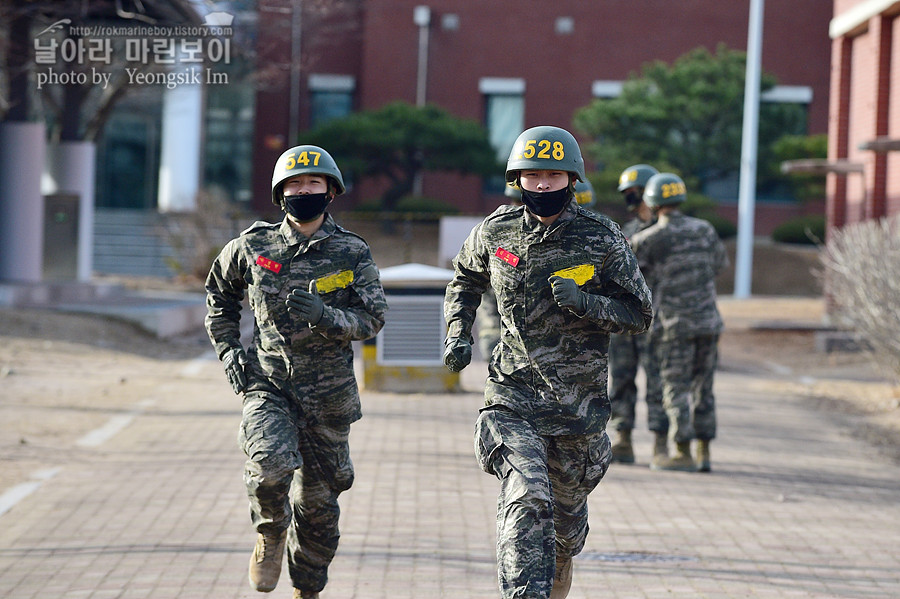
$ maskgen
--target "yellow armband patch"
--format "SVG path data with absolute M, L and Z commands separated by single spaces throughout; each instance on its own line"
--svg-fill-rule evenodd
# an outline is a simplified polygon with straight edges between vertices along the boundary
M 340 271 L 340 272 L 324 276 L 316 280 L 316 286 L 319 293 L 327 293 L 348 287 L 354 280 L 354 272 L 351 270 Z
M 595 272 L 595 267 L 591 264 L 585 264 L 559 270 L 553 273 L 553 275 L 574 280 L 577 285 L 581 286 L 593 277 Z

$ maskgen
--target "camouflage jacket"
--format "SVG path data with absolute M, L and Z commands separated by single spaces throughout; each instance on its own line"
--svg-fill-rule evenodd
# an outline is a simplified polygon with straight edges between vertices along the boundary
M 716 305 L 715 277 L 729 263 L 725 249 L 714 228 L 707 221 L 687 216 L 677 211 L 661 217 L 657 223 L 631 237 L 631 243 L 643 271 L 653 290 L 654 307 L 654 321 L 651 333 L 655 338 L 668 339 L 721 333 L 723 323 Z
M 244 291 L 248 290 L 250 307 L 255 319 L 252 343 L 248 349 L 248 387 L 274 388 L 301 403 L 305 415 L 332 424 L 350 423 L 360 417 L 359 397 L 354 373 L 351 341 L 372 338 L 383 328 L 387 306 L 379 275 L 368 246 L 363 239 L 337 225 L 329 214 L 323 224 L 310 239 L 290 227 L 286 219 L 278 224 L 256 222 L 225 246 L 213 263 L 206 282 L 207 306 L 206 329 L 219 357 L 231 347 L 240 345 L 240 314 Z M 323 316 L 315 326 L 296 320 L 287 310 L 285 299 L 294 288 L 306 289 L 313 278 L 324 304 Z
M 622 232 L 626 239 L 629 239 L 642 230 L 647 228 L 653 225 L 655 221 L 648 222 L 638 218 L 632 218 L 624 223 L 622 226 Z
M 592 430 L 602 430 L 610 414 L 607 393 L 607 354 L 610 333 L 640 333 L 648 328 L 651 318 L 651 297 L 634 256 L 614 221 L 570 203 L 554 224 L 546 228 L 521 206 L 502 206 L 473 229 L 454 261 L 455 275 L 446 290 L 444 312 L 451 337 L 471 338 L 472 323 L 483 292 L 490 286 L 495 293 L 501 321 L 501 340 L 491 359 L 491 378 L 500 379 L 510 374 L 509 380 L 539 380 L 534 386 L 513 397 L 486 393 L 486 404 L 502 403 L 536 425 L 543 434 L 578 434 Z M 555 274 L 574 279 L 587 295 L 587 310 L 581 317 L 555 303 L 548 279 Z

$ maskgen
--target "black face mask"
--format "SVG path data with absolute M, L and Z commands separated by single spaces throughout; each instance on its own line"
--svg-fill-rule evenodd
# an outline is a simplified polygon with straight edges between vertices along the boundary
M 627 191 L 624 195 L 625 202 L 628 208 L 632 210 L 636 209 L 642 201 L 642 194 L 638 192 L 634 191 Z
M 312 194 L 284 196 L 284 208 L 287 213 L 301 223 L 311 222 L 320 216 L 325 210 L 332 198 L 326 193 Z
M 570 200 L 570 196 L 568 188 L 564 188 L 560 190 L 549 192 L 532 192 L 522 189 L 522 200 L 530 212 L 538 216 L 545 217 L 553 216 L 559 214 Z

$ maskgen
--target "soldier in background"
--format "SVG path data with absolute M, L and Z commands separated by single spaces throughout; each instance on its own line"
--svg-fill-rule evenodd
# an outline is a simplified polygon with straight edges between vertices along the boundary
M 614 462 L 633 464 L 635 459 L 632 441 L 632 432 L 635 426 L 635 415 L 638 392 L 636 381 L 639 365 L 643 367 L 646 377 L 645 399 L 648 413 L 648 429 L 654 433 L 653 460 L 659 460 L 667 457 L 667 440 L 668 420 L 662 405 L 662 395 L 657 364 L 649 347 L 649 335 L 645 333 L 636 335 L 612 335 L 610 339 L 609 358 L 609 394 L 612 412 L 609 428 L 617 432 L 612 447 L 612 458 Z M 620 175 L 618 189 L 622 193 L 627 209 L 634 216 L 623 224 L 622 231 L 627 239 L 656 222 L 651 210 L 643 201 L 644 188 L 648 180 L 658 172 L 654 167 L 644 164 L 628 166 Z M 654 286 L 648 281 L 652 292 Z
M 661 173 L 649 178 L 644 191 L 644 202 L 657 214 L 657 223 L 634 235 L 630 240 L 641 267 L 653 289 L 653 323 L 651 331 L 652 347 L 659 364 L 665 410 L 669 419 L 669 436 L 677 446 L 673 456 L 651 462 L 651 469 L 710 472 L 711 468 L 709 445 L 716 435 L 716 418 L 713 382 L 717 361 L 718 339 L 724 325 L 716 304 L 716 276 L 728 263 L 726 250 L 710 222 L 681 214 L 679 207 L 686 199 L 685 183 L 672 173 Z M 691 455 L 691 440 L 697 439 L 697 462 Z
M 475 453 L 483 470 L 501 480 L 497 519 L 498 576 L 502 597 L 567 597 L 572 578 L 572 558 L 582 550 L 588 533 L 587 497 L 605 474 L 610 462 L 610 443 L 605 430 L 610 411 L 607 393 L 607 352 L 609 333 L 638 333 L 647 329 L 651 316 L 650 295 L 635 258 L 618 226 L 607 217 L 585 210 L 573 202 L 575 181 L 585 181 L 584 162 L 577 142 L 568 131 L 546 125 L 526 130 L 517 138 L 507 163 L 506 180 L 521 186 L 523 206 L 503 205 L 472 230 L 454 261 L 455 274 L 445 293 L 444 315 L 449 327 L 443 360 L 451 371 L 460 371 L 471 362 L 472 326 L 483 293 L 490 287 L 496 295 L 501 322 L 500 342 L 489 360 L 484 405 L 475 424 Z
M 339 494 L 351 487 L 354 477 L 348 442 L 350 424 L 361 417 L 360 401 L 354 373 L 351 341 L 372 338 L 382 328 L 387 307 L 378 271 L 365 240 L 337 225 L 325 210 L 334 197 L 344 192 L 343 177 L 331 156 L 320 147 L 305 145 L 286 150 L 276 162 L 272 182 L 272 202 L 287 213 L 279 224 L 257 222 L 225 246 L 212 265 L 207 281 L 207 331 L 235 393 L 244 393 L 239 442 L 247 457 L 244 477 L 250 501 L 251 522 L 259 535 L 248 567 L 251 586 L 259 592 L 272 592 L 278 581 L 287 540 L 288 566 L 295 598 L 316 599 L 327 582 L 327 570 L 338 546 Z M 246 353 L 241 343 L 239 327 L 241 304 L 247 290 L 254 319 L 253 339 Z

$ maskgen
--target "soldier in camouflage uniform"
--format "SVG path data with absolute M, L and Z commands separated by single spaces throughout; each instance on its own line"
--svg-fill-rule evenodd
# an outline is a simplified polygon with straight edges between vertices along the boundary
M 654 434 L 653 456 L 667 456 L 668 419 L 662 405 L 662 395 L 658 367 L 648 345 L 649 335 L 645 333 L 636 335 L 614 335 L 610 336 L 609 359 L 609 394 L 612 412 L 609 427 L 617 432 L 612 447 L 612 458 L 615 463 L 634 463 L 635 459 L 632 442 L 632 432 L 635 426 L 635 414 L 638 392 L 636 380 L 639 365 L 643 367 L 646 377 L 645 399 L 648 412 L 648 427 Z M 643 201 L 643 193 L 647 180 L 658 172 L 654 167 L 644 164 L 636 164 L 625 169 L 620 175 L 618 190 L 622 194 L 627 208 L 634 216 L 622 225 L 622 233 L 629 239 L 638 232 L 652 225 L 655 221 L 652 211 Z
M 279 224 L 257 222 L 225 246 L 212 265 L 207 281 L 207 331 L 235 392 L 244 394 L 239 442 L 247 457 L 244 477 L 250 501 L 251 520 L 259 535 L 248 567 L 251 586 L 262 593 L 272 591 L 277 584 L 287 540 L 288 565 L 295 598 L 316 598 L 327 582 L 327 570 L 338 546 L 339 494 L 351 487 L 354 477 L 348 442 L 350 424 L 362 416 L 350 341 L 373 338 L 383 326 L 386 303 L 379 275 L 365 240 L 337 225 L 325 209 L 334 196 L 345 191 L 341 174 L 329 153 L 315 146 L 299 146 L 286 151 L 276 162 L 272 183 L 272 201 L 288 214 Z M 246 353 L 241 345 L 239 323 L 245 289 L 254 318 L 253 338 Z
M 607 348 L 610 333 L 640 333 L 651 324 L 651 296 L 625 238 L 612 220 L 579 207 L 572 199 L 575 180 L 585 180 L 584 164 L 578 144 L 568 131 L 546 126 L 528 129 L 517 138 L 507 164 L 506 178 L 521 186 L 524 206 L 501 206 L 473 229 L 454 261 L 455 276 L 446 289 L 444 312 L 449 327 L 443 360 L 451 371 L 459 371 L 471 362 L 472 326 L 483 292 L 491 287 L 496 295 L 501 322 L 501 339 L 489 362 L 484 405 L 475 424 L 475 453 L 482 469 L 501 480 L 497 514 L 497 548 L 499 581 L 502 597 L 565 598 L 572 580 L 572 558 L 582 550 L 588 533 L 587 497 L 605 474 L 610 462 L 610 441 L 604 429 L 611 413 L 607 393 Z
M 709 445 L 716 434 L 716 419 L 713 381 L 717 360 L 717 346 L 723 323 L 717 308 L 715 278 L 728 263 L 727 254 L 714 228 L 707 221 L 683 215 L 677 208 L 686 198 L 685 185 L 679 177 L 670 173 L 661 173 L 650 178 L 645 188 L 644 200 L 658 215 L 658 223 L 632 236 L 631 243 L 641 267 L 653 289 L 653 326 L 651 330 L 652 346 L 659 363 L 665 409 L 669 419 L 669 436 L 677 446 L 674 456 L 652 460 L 651 467 L 656 470 L 711 471 Z M 698 439 L 696 463 L 691 454 L 691 440 Z

